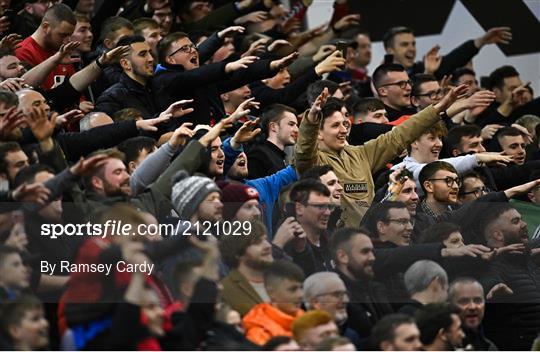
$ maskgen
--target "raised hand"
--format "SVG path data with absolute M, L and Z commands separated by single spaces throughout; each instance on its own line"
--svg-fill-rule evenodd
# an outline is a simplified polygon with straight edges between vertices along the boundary
M 475 39 L 475 44 L 478 49 L 485 45 L 490 44 L 509 44 L 512 39 L 511 27 L 496 27 L 490 29 L 481 37 Z
M 248 66 L 258 59 L 258 57 L 254 56 L 246 56 L 236 61 L 229 63 L 225 66 L 225 71 L 226 73 L 230 73 L 236 71 L 247 68 Z
M 507 285 L 503 283 L 500 283 L 496 285 L 486 294 L 486 299 L 490 300 L 501 296 L 511 295 L 514 293 L 513 292 Z
M 489 124 L 491 125 L 486 125 L 481 131 L 481 138 L 482 136 L 483 140 L 487 140 L 492 139 L 495 134 L 496 134 L 498 130 L 504 127 L 503 125 L 493 124 Z
M 424 57 L 423 62 L 424 60 L 425 73 L 428 74 L 433 74 L 438 70 L 440 66 L 442 61 L 442 57 L 439 53 L 440 47 L 439 45 L 436 45 L 430 49 Z
M 261 38 L 251 43 L 247 51 L 242 54 L 241 57 L 254 56 L 256 56 L 256 54 L 261 53 L 265 51 L 265 47 L 268 42 L 271 39 L 267 38 Z
M 198 140 L 203 146 L 208 147 L 215 139 L 219 137 L 220 133 L 233 126 L 234 121 L 234 117 L 231 116 L 221 120 L 217 123 L 212 127 L 211 127 L 209 131 Z
M 75 50 L 79 47 L 81 43 L 77 41 L 73 41 L 75 42 L 70 42 L 61 46 L 59 50 L 55 55 L 56 55 L 56 61 L 57 61 L 61 64 L 72 64 L 80 62 L 81 60 L 80 56 L 72 56 Z
M 174 148 L 176 148 L 181 145 L 185 145 L 187 141 L 188 140 L 194 136 L 195 132 L 195 131 L 189 128 L 194 124 L 192 123 L 187 122 L 185 123 L 184 123 L 178 128 L 174 131 L 170 139 L 169 140 L 169 144 Z
M 242 25 L 252 23 L 259 23 L 265 21 L 268 17 L 268 12 L 264 11 L 255 11 L 248 14 L 238 18 L 233 22 L 238 25 Z
M 109 51 L 102 55 L 100 59 L 100 63 L 103 65 L 110 65 L 115 63 L 118 62 L 121 57 L 125 55 L 130 51 L 130 47 L 128 46 L 122 46 L 113 49 Z
M 4 17 L 0 17 L 0 35 L 1 35 L 8 30 L 9 30 L 10 24 L 9 20 L 7 16 L 2 16 Z
M 86 114 L 94 110 L 95 106 L 94 105 L 91 101 L 82 101 L 79 105 L 79 110 L 83 111 L 81 112 L 85 114 Z
M 482 256 L 483 254 L 491 252 L 491 249 L 485 246 L 476 244 L 472 244 L 454 248 L 445 248 L 441 250 L 441 255 L 444 257 L 461 257 L 466 256 L 475 257 Z
M 258 109 L 260 105 L 260 103 L 255 101 L 255 98 L 249 98 L 240 104 L 233 114 L 230 115 L 231 119 L 232 117 L 234 122 L 248 115 L 251 111 L 250 107 L 252 107 Z
M 352 26 L 360 24 L 361 15 L 359 14 L 352 14 L 343 17 L 335 23 L 334 24 L 333 28 L 338 31 L 341 31 L 346 29 Z
M 330 73 L 331 72 L 340 70 L 345 67 L 346 63 L 346 59 L 342 57 L 342 53 L 337 50 L 330 55 L 322 61 L 315 67 L 315 71 L 317 75 L 321 76 L 326 73 Z
M 318 63 L 319 62 L 325 59 L 330 55 L 336 51 L 337 49 L 335 45 L 328 44 L 326 45 L 322 45 L 318 50 L 312 57 L 313 61 Z
M 309 112 L 306 118 L 307 118 L 310 123 L 316 124 L 320 123 L 322 117 L 321 115 L 322 107 L 328 98 L 329 96 L 329 92 L 327 87 L 325 87 L 321 93 L 317 98 L 311 107 Z
M 25 88 L 26 84 L 25 80 L 23 78 L 19 78 L 15 77 L 16 78 L 8 78 L 0 83 L 0 89 L 8 90 L 14 93 L 15 93 L 20 90 Z
M 17 107 L 13 107 L 8 110 L 5 115 L 0 121 L 0 140 L 7 140 L 15 129 L 16 129 L 26 121 L 21 111 L 17 111 Z
M 56 125 L 56 121 L 57 115 L 53 114 L 49 120 L 46 110 L 40 108 L 32 107 L 31 111 L 26 117 L 26 121 L 30 128 L 35 138 L 39 141 L 43 141 L 49 138 L 53 135 Z
M 96 169 L 104 165 L 108 156 L 103 154 L 99 154 L 86 159 L 81 157 L 79 161 L 69 169 L 71 173 L 80 177 L 85 177 L 89 175 Z
M 194 111 L 194 109 L 192 108 L 188 108 L 184 109 L 184 106 L 193 102 L 193 98 L 189 100 L 181 100 L 174 103 L 169 106 L 165 111 L 160 114 L 160 117 L 166 118 L 167 119 L 180 117 L 188 114 Z
M 504 191 L 505 194 L 508 199 L 512 198 L 518 195 L 524 194 L 530 191 L 536 187 L 540 186 L 540 179 L 536 179 L 538 180 L 531 181 L 524 184 L 513 187 L 508 189 Z
M 293 46 L 289 41 L 282 39 L 276 39 L 278 40 L 274 40 L 268 47 L 268 51 L 271 52 L 279 50 L 279 49 L 284 47 L 288 47 L 292 48 Z
M 83 118 L 84 114 L 81 110 L 75 109 L 64 114 L 56 116 L 56 122 L 57 126 L 63 126 L 68 125 Z
M 244 27 L 240 26 L 231 26 L 224 29 L 217 33 L 218 37 L 222 39 L 228 36 L 235 36 L 233 35 L 244 33 L 245 29 Z
M 0 40 L 0 48 L 4 48 L 9 50 L 13 50 L 17 49 L 17 48 L 22 41 L 22 37 L 18 34 L 9 34 Z M 1 33 L 1 28 L 0 31 Z
M 231 145 L 234 148 L 239 146 L 240 144 L 245 143 L 250 141 L 261 132 L 261 128 L 256 128 L 261 118 L 258 118 L 254 120 L 247 121 L 240 127 L 231 140 Z
M 15 201 L 24 202 L 30 202 L 37 203 L 41 205 L 45 205 L 49 199 L 50 194 L 50 190 L 41 183 L 37 183 L 29 184 L 24 183 L 16 188 L 12 193 L 12 197 Z
M 298 52 L 294 52 L 294 53 L 288 55 L 280 59 L 272 61 L 270 64 L 270 69 L 275 70 L 273 71 L 278 71 L 289 66 L 290 65 L 298 58 L 299 54 Z
M 451 89 L 438 103 L 433 106 L 438 114 L 439 114 L 445 111 L 458 99 L 463 97 L 469 87 L 465 83 L 459 86 Z
M 484 153 L 479 153 L 475 154 L 476 157 L 478 161 L 478 163 L 483 163 L 492 166 L 506 166 L 509 164 L 513 162 L 513 157 L 505 155 L 501 152 L 502 153 L 492 152 L 482 152 Z

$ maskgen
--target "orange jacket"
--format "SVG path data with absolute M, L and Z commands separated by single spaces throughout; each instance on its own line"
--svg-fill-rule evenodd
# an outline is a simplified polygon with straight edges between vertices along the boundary
M 243 318 L 243 324 L 246 331 L 246 338 L 256 344 L 262 345 L 275 336 L 292 336 L 291 326 L 294 319 L 304 314 L 304 310 L 298 309 L 294 316 L 289 315 L 281 311 L 268 303 L 262 303 L 253 307 Z

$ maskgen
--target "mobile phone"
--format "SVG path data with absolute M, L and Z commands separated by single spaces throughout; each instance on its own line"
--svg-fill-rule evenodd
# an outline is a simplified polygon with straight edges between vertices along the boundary
M 342 52 L 342 57 L 345 58 L 347 57 L 347 51 L 348 43 L 345 41 L 338 41 L 336 44 L 336 49 Z
M 394 61 L 394 55 L 390 54 L 386 54 L 384 57 L 384 63 L 386 64 L 393 63 Z
M 291 217 L 296 218 L 295 202 L 289 202 L 285 204 L 285 212 L 286 218 L 287 218 Z

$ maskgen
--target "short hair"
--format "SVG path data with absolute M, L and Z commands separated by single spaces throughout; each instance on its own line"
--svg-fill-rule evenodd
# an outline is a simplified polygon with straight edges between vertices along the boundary
M 431 134 L 440 138 L 444 138 L 448 132 L 446 127 L 443 121 L 439 121 L 431 126 L 424 130 L 421 136 L 429 134 Z M 409 154 L 411 153 L 412 149 L 412 144 L 408 144 L 406 149 Z
M 169 53 L 172 43 L 173 43 L 183 38 L 187 38 L 188 36 L 186 33 L 182 32 L 175 32 L 169 34 L 160 40 L 160 41 L 157 46 L 158 58 L 159 62 L 161 63 L 165 63 L 165 61 Z
M 52 24 L 59 24 L 64 21 L 74 26 L 76 25 L 77 21 L 75 14 L 70 7 L 64 4 L 60 3 L 61 4 L 56 4 L 50 7 L 46 12 L 41 22 L 48 22 Z
M 297 115 L 297 111 L 295 109 L 283 104 L 276 103 L 266 107 L 263 111 L 261 116 L 262 118 L 261 124 L 262 126 L 262 130 L 265 135 L 268 135 L 269 128 L 269 124 L 273 122 L 278 124 L 282 119 L 286 111 L 295 115 Z
M 302 283 L 305 277 L 303 270 L 299 266 L 292 262 L 287 260 L 277 260 L 272 263 L 265 271 L 264 276 L 264 281 L 265 287 L 273 286 L 280 283 L 286 279 L 297 282 Z
M 16 56 L 15 51 L 13 49 L 4 47 L 1 47 L 0 50 L 0 58 L 2 58 L 6 56 Z
M 387 63 L 381 65 L 376 68 L 373 74 L 372 78 L 374 86 L 377 90 L 381 86 L 384 79 L 389 72 L 406 72 L 406 69 L 402 65 L 394 63 Z
M 223 236 L 220 241 L 219 246 L 224 263 L 231 268 L 237 268 L 239 264 L 239 257 L 245 254 L 248 247 L 261 241 L 262 240 L 266 239 L 267 233 L 266 228 L 262 222 L 256 220 L 248 221 L 251 225 L 251 230 L 248 235 L 242 236 Z
M 194 273 L 194 269 L 201 266 L 203 262 L 202 258 L 198 257 L 194 257 L 187 260 L 180 260 L 177 262 L 175 264 L 171 274 L 170 286 L 173 296 L 177 298 L 181 298 L 179 290 L 180 285 L 187 282 L 196 280 L 199 276 Z
M 451 76 L 452 84 L 455 86 L 459 85 L 458 84 L 459 79 L 464 75 L 472 75 L 476 77 L 476 75 L 475 71 L 469 68 L 465 67 L 463 67 L 456 69 L 452 74 Z
M 133 137 L 126 140 L 117 145 L 117 149 L 124 154 L 124 162 L 127 166 L 131 161 L 135 161 L 143 150 L 152 151 L 156 145 L 156 141 L 152 138 L 143 136 L 136 136 L 138 137 Z
M 455 224 L 447 222 L 440 222 L 430 226 L 424 230 L 422 232 L 419 238 L 418 243 L 441 243 L 449 238 L 450 234 L 460 231 L 460 227 Z
M 509 203 L 491 203 L 489 210 L 482 212 L 476 224 L 478 233 L 482 235 L 482 240 L 487 241 L 488 230 L 490 229 L 491 225 L 495 223 L 503 214 L 507 212 L 516 209 Z
M 130 36 L 126 36 L 120 39 L 117 44 L 117 47 L 126 46 L 130 46 L 135 43 L 138 43 L 145 42 L 145 40 L 143 36 L 139 35 L 132 35 Z
M 449 286 L 448 293 L 448 301 L 451 302 L 455 299 L 455 295 L 457 294 L 457 288 L 455 288 L 459 285 L 470 284 L 475 284 L 479 286 L 482 290 L 483 293 L 483 287 L 479 281 L 471 277 L 459 277 L 455 279 L 454 279 Z
M 368 232 L 372 234 L 373 238 L 378 238 L 378 234 L 377 225 L 381 221 L 385 223 L 388 222 L 389 212 L 392 209 L 406 209 L 407 207 L 405 203 L 397 201 L 386 201 L 372 205 L 362 220 L 362 224 L 367 228 Z
M 90 18 L 87 14 L 79 13 L 75 13 L 75 15 L 77 23 L 81 22 L 90 23 L 91 23 L 91 19 Z
M 53 169 L 49 166 L 44 164 L 36 163 L 38 164 L 33 164 L 21 169 L 17 174 L 15 178 L 13 187 L 15 188 L 25 183 L 35 183 L 35 177 L 38 173 L 43 172 L 48 172 L 54 175 L 55 173 Z
M 427 192 L 423 183 L 433 177 L 435 173 L 441 170 L 444 170 L 458 174 L 454 166 L 447 162 L 438 160 L 440 161 L 434 161 L 427 164 L 423 167 L 418 176 L 418 180 L 425 195 Z
M 325 175 L 329 172 L 334 170 L 334 169 L 331 165 L 327 164 L 323 165 L 317 165 L 307 170 L 300 176 L 300 180 L 309 179 L 321 180 L 320 179 L 320 177 Z
M 318 180 L 312 179 L 306 179 L 297 182 L 293 186 L 290 192 L 289 196 L 292 202 L 297 202 L 302 204 L 306 204 L 308 202 L 309 196 L 312 192 L 320 194 L 329 198 L 331 194 L 327 187 Z
M 17 107 L 19 103 L 19 100 L 17 95 L 11 91 L 0 89 L 0 103 L 3 103 L 5 106 L 5 108 Z
M 366 98 L 362 98 L 350 106 L 351 110 L 350 112 L 355 115 L 360 114 L 366 114 L 370 112 L 374 112 L 378 110 L 385 109 L 385 105 L 380 99 L 372 97 L 368 97 Z
M 112 115 L 113 121 L 117 122 L 124 121 L 129 121 L 134 120 L 139 117 L 140 118 L 142 118 L 141 113 L 140 111 L 134 108 L 125 108 L 116 112 Z
M 413 294 L 425 291 L 434 280 L 440 280 L 444 285 L 448 285 L 448 276 L 445 270 L 440 265 L 433 261 L 429 260 L 419 260 L 408 268 L 404 275 L 404 283 L 408 293 L 412 296 Z
M 534 131 L 536 127 L 540 122 L 540 117 L 530 114 L 529 114 L 521 116 L 519 119 L 517 119 L 515 123 L 520 125 L 526 128 L 530 131 Z
M 117 16 L 113 16 L 106 19 L 103 23 L 101 29 L 100 41 L 104 41 L 106 39 L 112 40 L 114 37 L 114 33 L 119 30 L 123 28 L 127 28 L 128 29 L 133 30 L 133 24 L 127 18 Z
M 489 90 L 493 90 L 495 88 L 502 89 L 504 85 L 504 80 L 507 78 L 519 76 L 518 71 L 514 67 L 509 65 L 504 66 L 500 67 L 495 70 L 489 75 L 486 88 Z
M 0 143 L 0 172 L 5 173 L 7 173 L 7 167 L 8 167 L 7 163 L 5 159 L 7 154 L 10 153 L 15 152 L 22 151 L 22 149 L 20 145 L 16 142 L 6 142 L 4 143 Z
M 460 149 L 461 140 L 465 137 L 477 137 L 481 136 L 481 129 L 476 125 L 464 125 L 462 126 L 458 126 L 451 129 L 448 131 L 445 140 L 446 147 L 449 153 L 454 149 Z
M 319 95 L 323 92 L 324 88 L 327 88 L 331 97 L 339 88 L 339 84 L 335 82 L 328 80 L 319 80 L 310 84 L 307 89 L 306 92 L 308 103 L 310 106 L 314 103 Z
M 425 345 L 431 344 L 435 340 L 440 329 L 446 330 L 453 324 L 452 314 L 459 314 L 459 310 L 455 307 L 447 303 L 432 303 L 424 306 L 417 310 L 415 315 L 416 323 L 420 331 L 420 340 Z
M 326 100 L 326 101 L 321 107 L 321 112 L 322 118 L 320 124 L 320 128 L 322 128 L 324 124 L 326 119 L 331 116 L 336 112 L 341 112 L 342 108 L 345 107 L 345 103 L 341 100 L 337 98 L 331 97 Z
M 107 149 L 103 149 L 92 152 L 89 156 L 90 157 L 97 155 L 105 155 L 109 158 L 115 158 L 120 160 L 124 162 L 125 158 L 124 153 L 115 148 L 111 148 Z M 91 180 L 93 176 L 99 175 L 103 178 L 104 166 L 104 165 L 98 168 L 94 168 L 91 173 L 90 173 L 84 178 L 83 182 L 87 189 L 91 189 L 90 184 L 91 186 Z
M 287 336 L 274 336 L 263 345 L 262 348 L 263 351 L 273 351 L 278 347 L 281 345 L 287 344 L 294 340 L 292 339 L 294 338 Z
M 337 256 L 337 252 L 339 249 L 343 249 L 350 253 L 350 242 L 352 238 L 358 235 L 365 235 L 371 238 L 371 235 L 368 230 L 362 227 L 356 228 L 347 227 L 343 227 L 335 231 L 331 236 L 329 245 L 330 253 L 335 261 Z
M 0 244 L 0 266 L 3 265 L 4 260 L 10 255 L 15 254 L 20 254 L 19 250 L 16 249 L 16 248 L 5 245 Z
M 11 326 L 15 326 L 19 325 L 26 314 L 26 312 L 34 310 L 43 310 L 43 304 L 37 297 L 27 294 L 23 294 L 18 297 L 10 301 L 4 302 L 0 305 L 0 333 L 12 342 L 12 337 L 9 331 Z
M 348 344 L 352 344 L 351 340 L 348 338 L 344 336 L 331 336 L 326 338 L 316 347 L 317 352 L 318 351 L 332 351 L 334 348 Z
M 145 17 L 141 17 L 133 21 L 133 29 L 135 34 L 138 35 L 143 35 L 143 30 L 149 28 L 155 29 L 159 28 L 159 25 L 154 19 Z
M 510 137 L 523 136 L 523 133 L 518 129 L 514 127 L 508 126 L 502 128 L 497 131 L 496 136 L 496 137 L 500 144 L 500 142 L 503 137 Z
M 411 96 L 417 96 L 422 93 L 420 91 L 421 89 L 421 85 L 428 82 L 434 82 L 432 81 L 438 82 L 437 78 L 434 75 L 430 74 L 416 74 L 412 79 L 413 83 L 412 85 Z
M 397 26 L 391 28 L 387 30 L 383 36 L 383 44 L 385 49 L 387 49 L 394 46 L 394 40 L 397 35 L 406 33 L 407 34 L 413 34 L 414 36 L 414 32 L 411 28 L 403 26 Z
M 311 307 L 310 301 L 314 298 L 329 291 L 325 290 L 328 286 L 327 282 L 331 280 L 334 282 L 342 280 L 336 272 L 326 271 L 318 272 L 311 275 L 304 280 L 303 285 L 304 302 L 307 309 L 310 309 Z
M 377 322 L 373 328 L 371 336 L 372 345 L 375 349 L 379 349 L 382 342 L 387 341 L 391 342 L 395 340 L 395 330 L 400 326 L 406 324 L 416 324 L 412 316 L 399 313 L 394 314 L 389 314 L 383 317 Z
M 296 341 L 301 341 L 307 331 L 318 326 L 322 325 L 327 324 L 334 321 L 330 313 L 323 310 L 312 310 L 307 312 L 293 321 L 291 328 L 293 336 Z

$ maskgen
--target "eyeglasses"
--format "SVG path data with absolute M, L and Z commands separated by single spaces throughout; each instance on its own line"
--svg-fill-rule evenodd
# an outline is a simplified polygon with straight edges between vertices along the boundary
M 327 296 L 331 296 L 339 300 L 342 300 L 349 296 L 347 291 L 334 291 L 332 292 L 318 294 L 317 297 Z
M 407 85 L 411 86 L 412 88 L 412 80 L 402 80 L 404 81 L 400 81 L 392 83 L 385 84 L 380 86 L 381 87 L 383 87 L 395 85 L 399 86 L 402 89 L 406 89 Z
M 459 177 L 453 178 L 449 176 L 445 178 L 441 178 L 435 179 L 436 178 L 428 179 L 428 181 L 445 181 L 447 186 L 451 188 L 454 183 L 459 187 L 457 188 L 461 187 L 462 183 L 461 179 Z
M 197 47 L 193 44 L 187 44 L 182 46 L 170 54 L 168 55 L 171 56 L 172 56 L 179 52 L 186 53 L 190 53 L 194 51 L 197 51 Z
M 487 194 L 488 192 L 488 191 L 487 187 L 483 186 L 485 187 L 476 188 L 471 191 L 465 192 L 461 192 L 458 194 L 463 195 L 474 194 L 476 198 L 478 198 L 484 194 Z
M 317 210 L 322 212 L 328 210 L 331 212 L 332 212 L 336 209 L 336 205 L 329 203 L 306 203 L 305 206 L 308 206 L 316 208 Z
M 412 224 L 412 220 L 410 219 L 387 219 L 386 222 L 392 222 L 396 223 L 401 226 L 405 226 L 409 224 L 413 225 Z
M 441 89 L 438 90 L 429 92 L 421 94 L 417 94 L 414 96 L 419 97 L 425 96 L 428 97 L 433 100 L 442 98 L 443 97 L 445 92 Z

